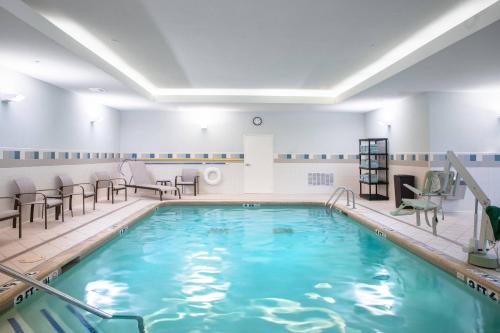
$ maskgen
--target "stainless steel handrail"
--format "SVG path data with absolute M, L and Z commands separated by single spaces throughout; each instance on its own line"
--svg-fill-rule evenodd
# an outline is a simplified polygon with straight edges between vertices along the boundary
M 329 198 L 325 203 L 325 207 L 328 206 L 328 205 L 332 200 L 336 194 L 337 194 L 339 190 L 344 190 L 347 188 L 343 187 L 337 187 L 330 197 Z
M 0 264 L 0 272 L 24 282 L 64 301 L 91 313 L 103 319 L 128 319 L 137 321 L 138 329 L 140 333 L 145 333 L 144 320 L 140 315 L 123 315 L 111 314 L 89 305 L 52 287 L 30 277 L 25 275 L 2 264 Z
M 350 206 L 350 193 L 352 197 L 352 208 L 355 209 L 356 207 L 355 199 L 355 195 L 353 191 L 350 189 L 346 187 L 338 187 L 333 193 L 330 197 L 325 203 L 326 208 L 329 204 L 330 212 L 334 206 L 343 194 L 346 193 L 347 199 L 347 206 Z

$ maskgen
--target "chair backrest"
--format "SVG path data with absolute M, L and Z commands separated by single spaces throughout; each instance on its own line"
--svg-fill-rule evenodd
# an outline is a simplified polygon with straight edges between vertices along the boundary
M 64 196 L 70 195 L 74 193 L 74 187 L 69 185 L 74 185 L 74 183 L 71 177 L 65 174 L 62 174 L 57 177 L 57 186 L 58 188 L 62 186 L 67 186 L 69 187 L 64 187 L 62 191 Z
M 194 182 L 195 180 L 195 178 L 198 174 L 198 170 L 196 169 L 182 169 L 182 171 L 181 180 L 184 182 Z
M 15 194 L 20 194 L 20 200 L 22 204 L 31 202 L 36 201 L 36 196 L 35 194 L 31 194 L 21 195 L 24 193 L 35 193 L 36 191 L 36 187 L 34 183 L 31 179 L 26 177 L 21 177 L 23 178 L 18 178 L 14 180 L 14 182 L 17 188 Z
M 424 194 L 430 194 L 434 195 L 439 194 L 445 194 L 450 193 L 452 186 L 453 186 L 454 172 L 450 171 L 451 172 L 430 170 L 426 172 L 424 183 L 424 186 L 422 191 Z
M 111 177 L 109 173 L 105 171 L 97 171 L 99 172 L 95 172 L 95 176 L 98 182 L 97 187 L 99 188 L 111 186 L 110 185 L 111 180 L 110 182 Z
M 146 168 L 145 162 L 141 161 L 128 161 L 132 175 L 132 179 L 133 179 L 135 185 L 151 185 L 154 183 L 153 182 Z

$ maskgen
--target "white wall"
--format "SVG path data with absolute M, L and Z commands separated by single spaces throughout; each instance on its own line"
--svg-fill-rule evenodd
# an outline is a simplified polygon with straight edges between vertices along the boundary
M 500 152 L 500 93 L 428 93 L 429 105 L 429 118 L 430 152 L 444 152 L 448 150 L 453 150 L 459 152 Z
M 119 152 L 120 118 L 120 112 L 116 110 L 91 102 L 78 95 L 24 75 L 0 67 L 0 90 L 5 89 L 13 90 L 24 95 L 26 99 L 20 102 L 0 103 L 0 147 L 19 148 L 54 149 L 64 149 L 101 152 Z M 103 120 L 91 126 L 90 121 L 95 116 L 101 117 Z
M 500 93 L 473 93 L 429 93 L 429 118 L 430 152 L 444 152 L 451 149 L 457 152 L 472 153 L 491 152 L 500 153 Z M 500 167 L 469 167 L 468 170 L 491 200 L 493 205 L 500 206 Z M 472 210 L 474 198 L 471 192 L 467 191 L 465 200 L 446 202 L 446 209 L 452 211 Z
M 201 113 L 175 112 L 135 111 L 123 111 L 121 121 L 121 151 L 127 152 L 243 152 L 243 135 L 249 133 L 274 134 L 274 151 L 281 153 L 322 153 L 355 153 L 358 149 L 357 140 L 364 136 L 364 118 L 362 114 L 346 113 L 311 112 L 269 112 L 265 113 L 233 112 L 207 112 L 211 116 Z M 264 122 L 262 126 L 258 127 L 252 125 L 252 118 L 257 115 L 262 117 Z M 208 130 L 201 130 L 199 122 L 202 117 L 207 117 Z
M 426 94 L 418 94 L 393 103 L 381 109 L 374 111 L 365 114 L 365 133 L 367 137 L 385 137 L 389 138 L 389 152 L 428 152 L 429 148 L 428 108 L 428 103 Z M 391 127 L 383 126 L 379 122 L 391 123 Z
M 23 94 L 26 98 L 22 102 L 0 103 L 0 147 L 11 148 L 27 148 L 47 150 L 59 150 L 101 152 L 119 152 L 120 118 L 120 112 L 116 110 L 91 102 L 78 95 L 24 75 L 5 69 L 0 67 L 0 90 L 12 90 Z M 91 180 L 94 171 L 101 170 L 116 171 L 117 162 L 89 164 L 94 162 L 84 164 L 41 166 L 17 167 L 4 167 L 0 164 L 0 196 L 13 193 L 12 180 L 19 177 L 31 177 L 39 188 L 54 188 L 57 175 L 63 173 L 68 174 L 73 177 L 75 182 L 87 182 Z M 103 120 L 91 126 L 90 121 L 95 115 Z M 2 200 L 0 208 L 10 206 L 9 202 Z

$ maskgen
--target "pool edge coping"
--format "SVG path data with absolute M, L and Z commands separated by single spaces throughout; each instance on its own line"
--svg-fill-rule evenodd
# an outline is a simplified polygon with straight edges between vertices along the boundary
M 414 254 L 472 288 L 489 298 L 490 296 L 486 291 L 492 291 L 495 293 L 493 302 L 500 304 L 500 282 L 495 283 L 487 278 L 489 277 L 498 281 L 498 278 L 491 276 L 488 272 L 477 267 L 461 261 L 445 253 L 411 237 L 379 223 L 347 207 L 336 204 L 335 208 L 350 217 L 357 222 L 372 230 L 378 235 L 405 249 Z
M 38 273 L 31 276 L 38 280 L 43 280 L 55 271 L 64 273 L 63 268 L 68 264 L 79 261 L 119 235 L 124 230 L 138 222 L 159 207 L 163 206 L 180 205 L 235 205 L 246 204 L 277 205 L 300 205 L 323 206 L 322 202 L 311 201 L 233 200 L 195 200 L 191 201 L 161 201 L 150 204 L 93 236 L 88 238 L 42 263 L 32 269 Z M 460 261 L 448 255 L 421 242 L 383 225 L 349 208 L 336 204 L 335 208 L 346 215 L 374 232 L 414 254 L 466 284 L 471 280 L 476 284 L 478 293 L 483 287 L 495 292 L 499 305 L 498 295 L 500 295 L 500 283 L 496 284 L 485 277 L 488 273 L 476 267 Z M 18 281 L 17 284 L 0 295 L 0 316 L 14 307 L 15 298 L 30 287 Z M 16 280 L 12 278 L 9 282 Z

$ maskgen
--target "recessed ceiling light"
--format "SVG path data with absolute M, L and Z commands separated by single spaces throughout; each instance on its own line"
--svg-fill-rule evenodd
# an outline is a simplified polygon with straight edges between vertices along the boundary
M 313 98 L 327 98 L 333 103 L 338 102 L 349 92 L 360 86 L 365 82 L 393 66 L 429 43 L 441 37 L 446 33 L 500 1 L 498 0 L 482 0 L 480 1 L 466 1 L 416 33 L 408 39 L 388 52 L 380 58 L 367 66 L 360 71 L 348 77 L 329 89 L 318 90 L 296 89 L 173 89 L 157 87 L 141 73 L 130 65 L 100 40 L 75 22 L 60 17 L 47 15 L 46 18 L 64 32 L 124 75 L 156 98 L 176 96 L 185 97 L 208 96 L 223 97 L 227 96 L 244 97 L 276 97 L 285 98 L 290 97 Z M 116 38 L 112 38 L 111 42 L 120 42 Z M 91 92 L 104 93 L 101 91 L 95 91 Z
M 95 93 L 106 93 L 106 89 L 102 88 L 94 87 L 93 88 L 89 88 L 89 91 Z
M 10 91 L 0 91 L 0 101 L 5 103 L 14 102 L 19 102 L 25 99 L 25 96 L 19 93 Z

